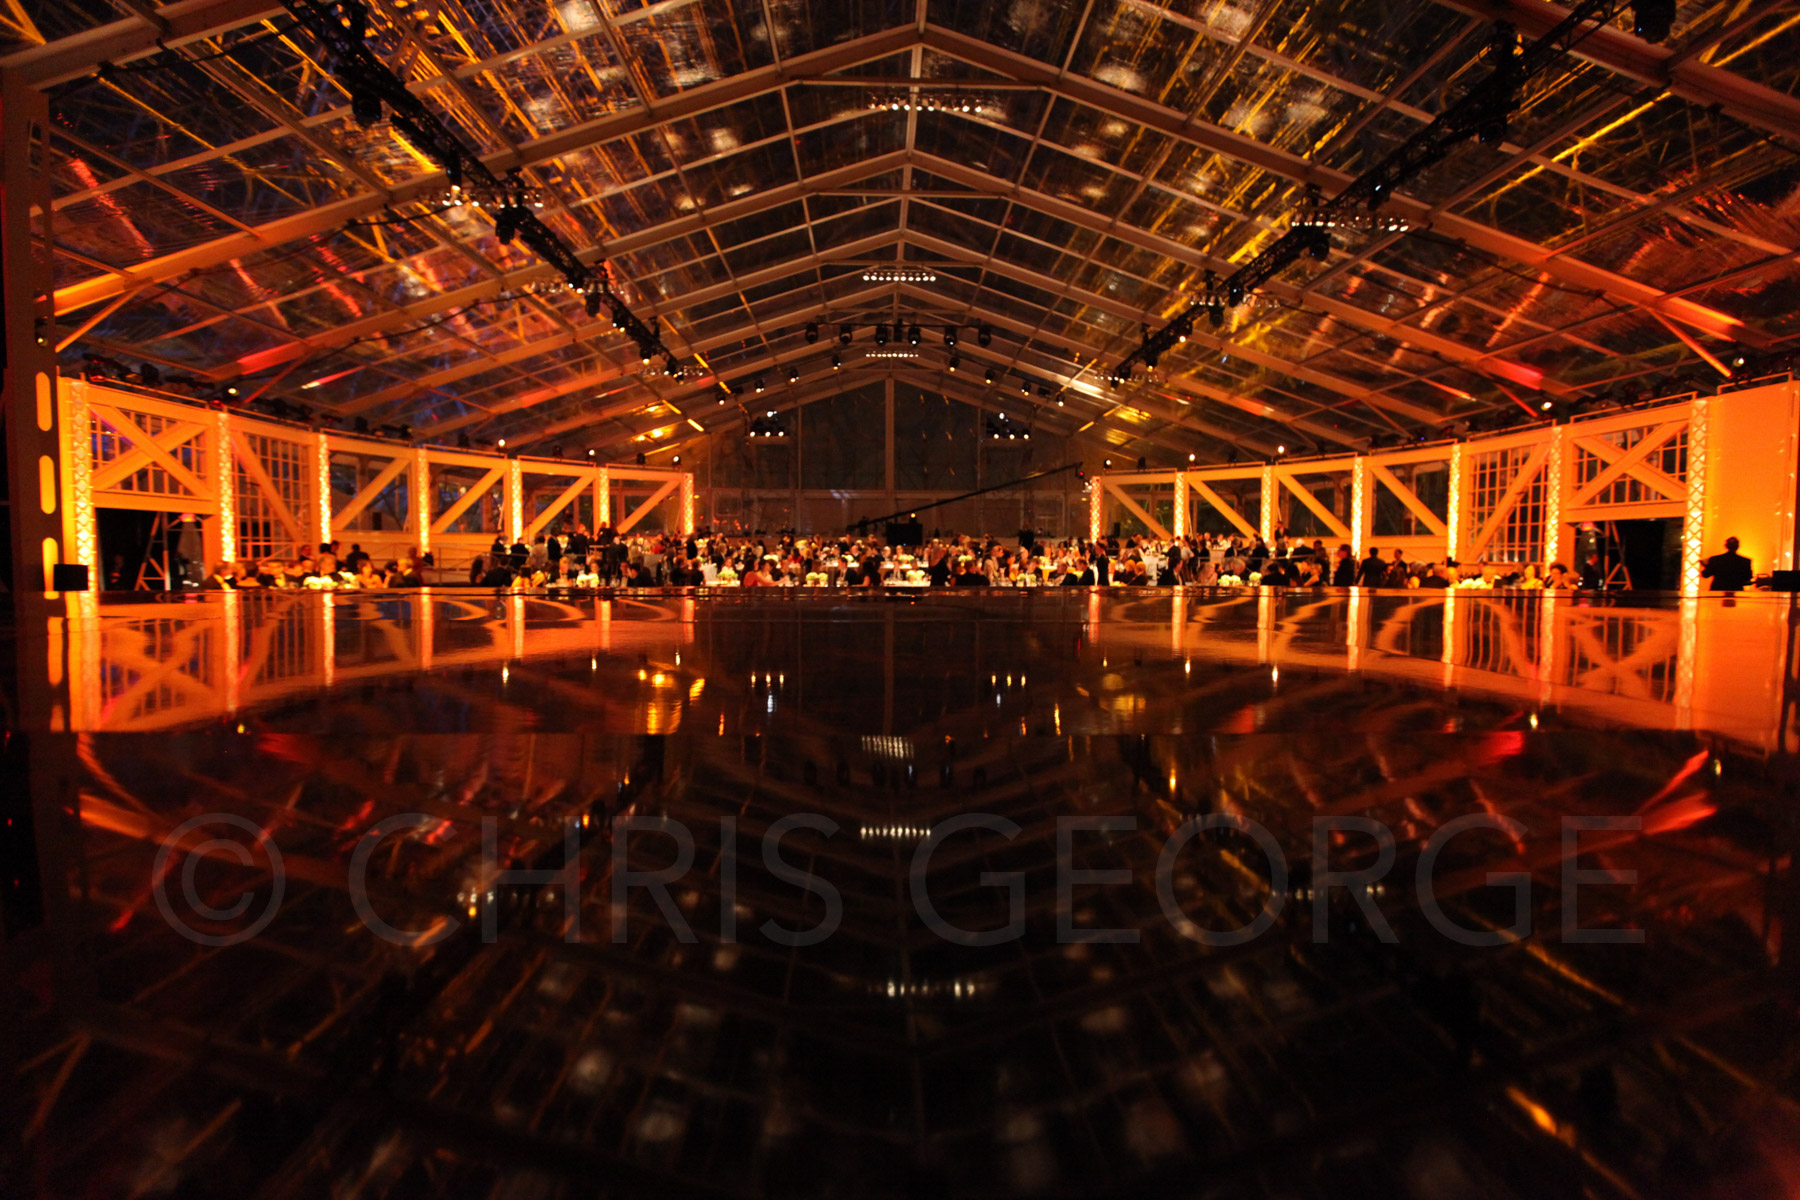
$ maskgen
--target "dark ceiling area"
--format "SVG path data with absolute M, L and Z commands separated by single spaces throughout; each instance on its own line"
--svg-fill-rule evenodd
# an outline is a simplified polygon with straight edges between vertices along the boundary
M 484 167 L 536 189 L 539 219 L 657 332 L 681 371 L 651 363 L 522 243 L 497 238 L 492 208 L 446 205 L 447 174 L 389 120 L 358 109 L 332 57 L 282 4 L 200 0 L 158 11 L 137 0 L 25 1 L 0 7 L 15 43 L 3 63 L 50 94 L 57 318 L 67 372 L 89 355 L 311 409 L 320 418 L 405 429 L 415 438 L 616 448 L 656 429 L 662 444 L 740 429 L 756 380 L 771 384 L 773 407 L 803 404 L 887 374 L 970 401 L 1024 391 L 1041 427 L 1159 456 L 1210 460 L 1297 440 L 1321 451 L 1468 428 L 1541 406 L 1718 386 L 1793 346 L 1800 211 L 1800 10 L 1788 3 L 1683 0 L 1663 41 L 1638 38 L 1625 4 L 1521 88 L 1503 136 L 1463 144 L 1396 190 L 1388 205 L 1410 228 L 1338 231 L 1324 260 L 1304 258 L 1130 381 L 1110 376 L 1146 335 L 1283 234 L 1312 184 L 1331 196 L 1478 84 L 1498 20 L 1531 42 L 1565 13 L 1538 0 L 1006 0 L 1000 3 L 750 0 L 371 0 L 366 44 Z

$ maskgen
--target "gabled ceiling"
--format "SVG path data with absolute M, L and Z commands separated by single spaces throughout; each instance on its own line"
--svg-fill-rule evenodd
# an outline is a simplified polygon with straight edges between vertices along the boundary
M 542 218 L 592 262 L 604 259 L 639 316 L 655 315 L 690 377 L 647 374 L 627 341 L 570 295 L 532 293 L 555 275 L 473 210 L 435 207 L 445 177 L 385 124 L 361 129 L 312 42 L 275 3 L 193 0 L 156 9 L 138 0 L 24 0 L 12 30 L 28 41 L 0 64 L 51 93 L 58 316 L 69 370 L 91 351 L 434 437 L 596 446 L 614 453 L 650 430 L 742 432 L 719 386 L 765 378 L 786 405 L 790 367 L 815 398 L 891 373 L 976 403 L 1020 399 L 1021 377 L 1051 428 L 1093 424 L 1107 442 L 1205 458 L 1297 440 L 1327 449 L 1697 370 L 1716 383 L 1737 355 L 1784 349 L 1800 332 L 1795 246 L 1800 246 L 1800 8 L 1784 2 L 1684 2 L 1667 45 L 1639 42 L 1626 17 L 1582 40 L 1570 65 L 1531 83 L 1502 147 L 1463 145 L 1391 201 L 1417 227 L 1407 234 L 1339 233 L 1331 259 L 1291 266 L 1244 308 L 1120 388 L 1107 372 L 1211 270 L 1226 273 L 1281 233 L 1307 182 L 1334 192 L 1467 88 L 1496 17 L 1535 37 L 1564 12 L 1538 0 L 1089 0 L 1085 1 L 795 0 L 371 0 L 371 34 L 383 56 L 496 172 L 520 165 L 550 201 Z M 985 96 L 984 114 L 879 110 L 871 104 L 906 87 Z M 917 359 L 868 360 L 873 323 L 920 324 Z M 863 272 L 894 263 L 929 268 L 931 284 L 869 284 Z M 948 374 L 943 325 L 958 324 L 961 372 Z M 860 326 L 848 349 L 834 339 L 840 321 Z

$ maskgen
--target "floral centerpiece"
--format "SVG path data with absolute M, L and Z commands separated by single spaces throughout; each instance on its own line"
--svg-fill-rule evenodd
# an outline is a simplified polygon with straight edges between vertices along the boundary
M 1239 586 L 1243 581 L 1238 575 L 1232 574 L 1223 574 L 1218 577 L 1217 582 L 1219 586 L 1225 586 L 1230 587 Z

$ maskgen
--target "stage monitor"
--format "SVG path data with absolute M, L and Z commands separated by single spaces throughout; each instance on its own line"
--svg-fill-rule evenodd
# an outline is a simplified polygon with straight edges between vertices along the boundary
M 892 546 L 918 547 L 923 544 L 923 526 L 919 521 L 889 523 L 886 527 L 886 542 Z

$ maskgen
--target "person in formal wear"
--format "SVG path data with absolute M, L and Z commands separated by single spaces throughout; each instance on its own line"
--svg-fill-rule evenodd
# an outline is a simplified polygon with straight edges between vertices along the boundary
M 1357 576 L 1357 565 L 1351 545 L 1341 544 L 1337 550 L 1330 578 L 1331 585 L 1335 587 L 1349 587 L 1355 584 Z
M 1392 588 L 1404 588 L 1409 586 L 1410 569 L 1404 558 L 1404 551 L 1397 547 L 1393 551 L 1392 561 L 1388 564 L 1385 582 L 1385 586 Z
M 1096 586 L 1095 572 L 1085 559 L 1077 557 L 1063 581 L 1064 586 Z
M 1367 587 L 1377 587 L 1384 586 L 1387 574 L 1387 567 L 1381 558 L 1379 548 L 1371 546 L 1366 557 L 1362 560 L 1357 570 L 1355 581 L 1357 585 Z
M 1597 553 L 1590 552 L 1582 563 L 1580 569 L 1580 587 L 1585 590 L 1601 590 L 1604 585 L 1604 574 Z
M 1706 559 L 1701 576 L 1711 580 L 1710 591 L 1733 592 L 1746 588 L 1753 577 L 1753 568 L 1751 559 L 1738 553 L 1740 543 L 1736 537 L 1728 537 L 1725 543 L 1725 553 Z

